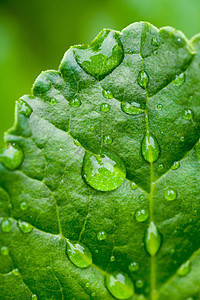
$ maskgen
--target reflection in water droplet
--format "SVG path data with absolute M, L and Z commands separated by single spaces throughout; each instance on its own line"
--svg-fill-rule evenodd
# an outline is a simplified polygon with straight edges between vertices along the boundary
M 81 103 L 80 99 L 75 98 L 75 99 L 70 100 L 69 104 L 70 104 L 71 107 L 78 107 L 82 104 Z
M 75 265 L 80 268 L 86 268 L 92 264 L 92 255 L 90 251 L 86 246 L 81 243 L 73 243 L 69 241 L 67 241 L 67 248 L 66 250 L 69 258 L 72 262 Z
M 4 246 L 2 246 L 1 249 L 1 255 L 8 255 L 9 254 L 9 250 L 8 247 Z
M 121 159 L 113 153 L 108 152 L 104 151 L 101 156 L 93 155 L 88 152 L 85 153 L 83 164 L 83 177 L 88 184 L 93 188 L 100 191 L 110 191 L 115 189 L 120 186 L 126 177 L 126 170 L 124 165 Z
M 28 208 L 28 204 L 26 202 L 22 202 L 20 205 L 20 209 L 22 210 L 26 210 Z
M 179 161 L 175 161 L 171 167 L 172 170 L 177 170 L 180 166 L 180 162 Z
M 147 220 L 149 216 L 149 214 L 147 210 L 145 209 L 138 209 L 137 211 L 136 209 L 135 216 L 136 220 L 139 222 L 143 222 Z
M 144 282 L 141 280 L 137 280 L 135 284 L 137 288 L 142 288 L 144 286 Z
M 158 104 L 157 107 L 158 110 L 162 110 L 163 109 L 163 105 L 162 104 Z
M 19 276 L 20 274 L 18 269 L 13 269 L 12 273 L 16 276 Z
M 13 170 L 19 167 L 21 164 L 23 160 L 23 153 L 21 149 L 15 144 L 9 144 L 7 148 L 2 149 L 2 150 L 0 153 L 0 162 L 2 162 L 8 169 Z
M 97 235 L 97 239 L 101 241 L 106 239 L 107 237 L 107 236 L 106 232 L 102 231 L 103 232 L 98 232 Z
M 136 115 L 140 114 L 144 112 L 143 110 L 139 108 L 140 105 L 139 104 L 134 102 L 134 103 L 131 104 L 127 102 L 123 102 L 122 101 L 121 106 L 122 111 L 129 115 Z
M 152 256 L 155 256 L 158 252 L 160 248 L 161 244 L 161 235 L 153 221 L 151 221 L 146 231 L 145 236 L 145 244 L 147 252 Z
M 36 295 L 37 294 L 33 294 L 32 296 L 32 300 L 37 300 L 38 299 Z
M 110 262 L 114 262 L 115 261 L 115 257 L 113 256 L 110 257 Z
M 102 94 L 104 98 L 108 99 L 112 99 L 113 97 L 112 93 L 103 89 Z
M 167 190 L 166 188 L 164 195 L 165 195 L 165 199 L 169 201 L 172 201 L 176 199 L 177 195 L 176 191 L 174 189 L 168 188 Z
M 104 136 L 104 144 L 112 144 L 112 137 L 108 135 L 106 136 Z
M 10 220 L 6 218 L 4 218 L 1 223 L 1 227 L 3 232 L 10 232 L 12 227 L 12 224 Z
M 174 82 L 173 80 L 173 85 L 178 87 L 182 85 L 185 81 L 186 78 L 185 73 L 181 73 L 180 75 L 176 75 Z
M 131 264 L 130 262 L 129 269 L 132 273 L 133 272 L 137 271 L 139 268 L 139 264 L 136 262 L 132 262 Z
M 184 119 L 187 120 L 189 120 L 193 119 L 193 113 L 191 109 L 186 109 L 182 112 L 184 113 L 182 114 Z
M 21 99 L 20 98 L 17 102 L 18 109 L 19 113 L 23 115 L 28 118 L 29 118 L 32 112 L 32 108 L 30 107 L 28 103 L 27 103 Z
M 177 272 L 179 276 L 186 276 L 190 271 L 191 267 L 191 263 L 188 259 L 188 261 L 181 265 L 181 267 L 179 268 Z
M 19 219 L 17 223 L 19 228 L 23 233 L 29 233 L 33 230 L 33 226 L 30 224 L 26 222 L 20 220 Z
M 138 77 L 138 82 L 141 87 L 145 89 L 146 88 L 149 81 L 149 79 L 148 74 L 144 71 L 140 71 Z
M 104 104 L 101 104 L 101 111 L 104 112 L 108 112 L 110 109 L 110 105 L 106 103 L 102 103 Z
M 153 162 L 155 162 L 158 158 L 160 154 L 159 146 L 157 141 L 154 135 L 149 133 L 147 133 L 144 137 L 142 141 L 142 154 L 145 160 L 150 163 Z
M 132 183 L 131 181 L 130 186 L 132 190 L 136 190 L 138 187 L 133 181 Z
M 106 285 L 111 294 L 118 299 L 127 299 L 131 297 L 134 293 L 134 286 L 131 279 L 129 278 L 127 274 L 115 272 L 115 273 L 106 275 Z

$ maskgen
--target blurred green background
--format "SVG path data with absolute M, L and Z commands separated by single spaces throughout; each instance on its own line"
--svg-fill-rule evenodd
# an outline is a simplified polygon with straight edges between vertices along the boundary
M 29 94 L 33 83 L 36 78 L 42 70 L 51 69 L 57 69 L 60 61 L 64 53 L 71 45 L 78 44 L 89 43 L 98 33 L 103 28 L 110 28 L 118 30 L 122 29 L 131 23 L 138 21 L 148 21 L 158 27 L 169 25 L 181 30 L 190 38 L 195 34 L 200 32 L 200 0 L 75 0 L 71 1 L 67 0 L 0 0 L 0 145 L 2 142 L 3 132 L 7 129 L 12 126 L 14 118 L 14 101 L 24 94 Z

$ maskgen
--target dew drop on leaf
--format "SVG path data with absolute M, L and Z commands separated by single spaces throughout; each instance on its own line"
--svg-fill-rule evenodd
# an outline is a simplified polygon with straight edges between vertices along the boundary
M 124 165 L 122 161 L 119 157 L 114 154 L 109 152 L 109 153 L 104 151 L 101 156 L 95 155 L 88 152 L 85 153 L 83 164 L 83 170 L 82 175 L 86 182 L 93 188 L 100 191 L 112 191 L 118 187 L 122 184 L 126 177 L 126 170 Z
M 165 195 L 165 199 L 168 201 L 172 201 L 176 199 L 177 195 L 176 191 L 174 189 L 170 188 L 168 188 L 167 190 L 166 188 L 164 195 Z
M 20 98 L 17 102 L 18 109 L 19 113 L 23 115 L 28 118 L 29 118 L 32 112 L 32 108 L 30 107 L 28 103 L 27 103 L 21 99 Z
M 184 113 L 182 114 L 184 119 L 187 120 L 189 120 L 193 119 L 193 113 L 191 109 L 186 109 L 182 112 Z
M 158 252 L 160 248 L 161 244 L 161 235 L 153 221 L 151 221 L 146 231 L 145 236 L 145 246 L 147 251 L 151 256 L 155 256 Z
M 142 294 L 140 295 L 138 295 L 137 300 L 146 300 L 146 297 Z
M 142 154 L 145 160 L 150 163 L 153 162 L 154 162 L 159 158 L 160 152 L 158 143 L 154 135 L 149 133 L 147 133 L 144 137 L 142 141 Z
M 78 107 L 82 104 L 81 103 L 80 99 L 75 98 L 75 99 L 70 100 L 69 104 L 70 104 L 71 107 Z
M 181 142 L 184 142 L 185 141 L 185 137 L 183 135 L 180 139 Z
M 163 105 L 162 104 L 158 104 L 157 107 L 158 110 L 162 110 L 163 109 Z
M 26 222 L 20 220 L 19 219 L 17 223 L 19 228 L 23 233 L 29 233 L 33 230 L 33 226 L 30 224 Z
M 137 271 L 139 268 L 139 264 L 136 262 L 132 262 L 131 264 L 130 262 L 129 269 L 132 273 L 133 272 Z
M 101 111 L 104 112 L 108 112 L 110 109 L 110 105 L 106 103 L 103 103 L 101 106 Z
M 94 291 L 91 295 L 91 297 L 95 297 L 96 295 L 96 293 Z
M 185 73 L 181 73 L 180 75 L 176 75 L 174 82 L 173 80 L 173 85 L 178 87 L 182 85 L 185 81 L 186 78 Z
M 81 143 L 77 140 L 75 138 L 74 143 L 75 145 L 79 147 L 81 146 Z
M 136 209 L 135 216 L 136 221 L 141 222 L 143 222 L 147 220 L 149 216 L 149 214 L 147 210 L 145 209 L 138 209 L 137 211 Z
M 131 181 L 130 186 L 132 190 L 136 190 L 138 187 L 133 181 L 132 183 Z
M 159 170 L 163 170 L 164 166 L 163 164 L 159 164 L 158 167 Z
M 135 284 L 137 288 L 142 288 L 144 286 L 144 282 L 141 280 L 137 280 Z
M 87 289 L 90 285 L 88 281 L 85 285 L 85 286 Z
M 104 98 L 108 99 L 112 99 L 113 97 L 112 93 L 103 89 L 102 94 Z
M 8 255 L 9 254 L 9 250 L 7 246 L 2 246 L 1 249 L 1 255 Z
M 146 88 L 149 81 L 149 79 L 148 74 L 144 71 L 140 71 L 138 77 L 138 82 L 141 87 L 145 89 Z
M 1 223 L 1 225 L 2 231 L 6 233 L 6 232 L 10 232 L 12 227 L 12 224 L 10 220 L 6 218 L 4 218 Z
M 106 136 L 104 136 L 104 144 L 108 144 L 106 145 L 111 144 L 112 144 L 112 137 L 108 135 Z
M 183 277 L 187 275 L 190 271 L 191 267 L 191 263 L 188 259 L 188 261 L 181 265 L 177 272 L 178 275 Z
M 123 102 L 122 101 L 121 106 L 122 111 L 129 115 L 137 115 L 143 113 L 143 110 L 139 108 L 139 107 L 138 103 L 131 104 L 127 102 Z
M 21 149 L 14 143 L 15 144 L 10 144 L 0 152 L 0 162 L 2 162 L 8 169 L 13 170 L 14 170 L 20 166 L 23 160 L 23 153 Z
M 101 241 L 106 239 L 107 237 L 107 236 L 106 232 L 102 231 L 100 232 L 98 232 L 97 235 L 97 239 Z
M 52 98 L 50 101 L 50 105 L 52 105 L 52 106 L 56 105 L 57 101 L 56 98 Z
M 67 246 L 66 251 L 70 260 L 71 260 L 73 264 L 80 268 L 86 268 L 92 264 L 92 255 L 90 251 L 86 246 L 79 242 L 71 243 L 73 242 L 67 241 Z
M 180 162 L 179 161 L 175 161 L 171 167 L 172 170 L 177 170 L 180 166 Z
M 19 276 L 20 274 L 18 269 L 14 269 L 12 272 L 15 276 Z
M 106 275 L 106 286 L 110 292 L 115 298 L 120 299 L 127 299 L 131 297 L 134 293 L 134 286 L 132 281 L 128 276 L 127 274 L 123 273 L 114 272 L 114 273 Z
M 38 299 L 36 295 L 37 294 L 33 294 L 31 298 L 33 300 L 37 300 Z
M 27 202 L 22 202 L 20 205 L 20 209 L 23 210 L 25 210 L 29 207 L 28 206 Z
M 115 260 L 115 256 L 111 256 L 110 258 L 110 262 L 114 262 Z

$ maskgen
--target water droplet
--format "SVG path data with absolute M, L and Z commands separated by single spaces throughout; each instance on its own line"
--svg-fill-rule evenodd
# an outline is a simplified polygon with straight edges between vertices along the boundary
M 144 201 L 145 197 L 142 195 L 139 196 L 140 201 Z
M 74 143 L 75 145 L 79 147 L 81 146 L 81 143 L 77 140 L 75 138 Z
M 172 201 L 176 199 L 177 195 L 176 191 L 174 189 L 168 188 L 167 190 L 166 188 L 164 195 L 165 195 L 165 199 L 169 201 Z
M 28 118 L 29 118 L 33 110 L 32 109 L 29 105 L 29 104 L 24 101 L 21 99 L 20 98 L 17 102 L 18 108 L 19 113 L 23 115 Z
M 100 191 L 110 191 L 115 189 L 120 186 L 126 177 L 126 170 L 124 165 L 121 159 L 113 153 L 108 152 L 104 151 L 101 156 L 93 155 L 88 152 L 85 153 L 83 164 L 83 177 L 88 184 L 93 188 Z
M 2 246 L 1 249 L 1 254 L 4 255 L 8 255 L 9 254 L 9 250 L 8 247 L 4 246 Z
M 131 264 L 130 262 L 129 269 L 132 273 L 133 272 L 137 271 L 139 268 L 139 264 L 136 262 L 132 262 Z
M 159 164 L 158 167 L 159 170 L 163 170 L 164 166 L 163 164 Z
M 28 208 L 28 204 L 26 202 L 22 202 L 20 205 L 21 210 L 26 210 Z
M 131 104 L 127 102 L 123 102 L 122 101 L 121 106 L 122 111 L 129 115 L 136 115 L 140 114 L 144 112 L 143 110 L 137 107 L 138 106 L 140 105 L 137 103 Z
M 104 112 L 108 112 L 110 109 L 110 105 L 106 103 L 102 103 L 104 104 L 101 104 L 101 111 Z
M 103 89 L 102 94 L 104 98 L 108 99 L 112 99 L 113 97 L 112 93 Z
M 159 146 L 157 141 L 154 135 L 149 133 L 147 133 L 144 137 L 142 143 L 142 154 L 145 160 L 150 163 L 153 162 L 155 162 L 158 158 L 160 154 Z
M 12 209 L 12 204 L 10 202 L 8 205 L 9 210 L 10 209 Z
M 50 105 L 54 106 L 55 104 L 56 106 L 57 100 L 56 98 L 52 98 L 50 101 Z
M 101 241 L 106 239 L 107 237 L 107 236 L 106 232 L 102 231 L 103 232 L 98 232 L 97 235 L 98 240 L 100 240 Z
M 7 148 L 2 149 L 2 150 L 0 153 L 0 162 L 2 162 L 8 169 L 13 170 L 14 170 L 20 166 L 23 160 L 23 153 L 21 149 L 15 144 L 9 144 Z
M 137 300 L 146 300 L 145 296 L 142 294 L 140 295 L 138 295 Z
M 185 137 L 183 135 L 180 139 L 181 142 L 184 142 L 185 141 Z
M 156 50 L 151 53 L 155 56 L 158 54 L 158 50 Z
M 23 233 L 29 233 L 33 230 L 33 226 L 30 224 L 26 222 L 20 220 L 19 219 L 17 223 L 19 228 Z
M 69 104 L 70 104 L 71 107 L 78 107 L 82 104 L 81 103 L 80 99 L 75 98 L 75 99 L 70 100 Z
M 137 280 L 135 284 L 137 288 L 142 288 L 144 286 L 144 282 L 141 280 Z
M 115 260 L 115 256 L 111 256 L 110 258 L 110 262 L 114 262 Z
M 92 264 L 92 256 L 90 251 L 86 246 L 81 243 L 73 243 L 69 241 L 67 243 L 67 251 L 66 249 L 69 258 L 72 262 L 75 265 L 80 268 L 86 268 Z
M 187 120 L 189 120 L 193 119 L 193 113 L 191 109 L 186 109 L 182 112 L 184 113 L 182 114 L 184 119 Z
M 85 286 L 87 289 L 90 285 L 88 281 L 85 285 Z
M 97 296 L 96 295 L 96 293 L 94 292 L 90 295 L 93 297 Z
M 180 162 L 179 161 L 175 161 L 171 167 L 172 170 L 177 170 L 180 166 Z
M 191 267 L 191 263 L 188 259 L 188 261 L 181 265 L 177 272 L 178 275 L 181 276 L 186 276 L 190 271 Z
M 144 71 L 140 71 L 138 77 L 138 82 L 141 87 L 145 89 L 146 88 L 149 81 L 149 79 L 148 74 Z
M 32 296 L 32 300 L 37 300 L 38 299 L 36 295 L 37 294 L 33 294 Z
M 163 105 L 162 104 L 158 104 L 157 107 L 158 110 L 162 110 L 163 109 Z
M 1 223 L 1 227 L 3 232 L 10 232 L 12 227 L 12 224 L 10 220 L 6 218 L 4 218 Z
M 19 276 L 20 274 L 18 269 L 13 269 L 12 273 L 16 276 Z
M 97 249 L 96 248 L 95 253 L 98 254 L 99 250 Z
M 173 85 L 178 87 L 182 85 L 185 81 L 186 78 L 185 73 L 181 73 L 180 75 L 176 75 L 174 82 L 173 80 Z
M 139 222 L 143 222 L 147 220 L 149 216 L 149 214 L 147 210 L 145 209 L 138 209 L 137 211 L 136 209 L 135 215 L 135 219 Z
M 134 182 L 130 182 L 130 186 L 132 190 L 136 190 L 138 187 Z
M 132 281 L 128 276 L 127 274 L 115 272 L 115 273 L 106 275 L 106 285 L 111 294 L 118 299 L 127 299 L 131 297 L 134 293 L 134 286 Z
M 104 144 L 112 144 L 112 137 L 108 135 L 106 136 L 104 136 Z
M 161 244 L 161 235 L 153 221 L 151 221 L 146 231 L 145 236 L 145 244 L 147 252 L 152 256 L 155 256 L 158 252 L 160 248 Z

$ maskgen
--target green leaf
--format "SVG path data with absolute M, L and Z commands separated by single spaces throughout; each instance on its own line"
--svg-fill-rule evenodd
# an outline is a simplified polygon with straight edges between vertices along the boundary
M 16 104 L 15 124 L 5 135 L 5 146 L 0 153 L 0 248 L 0 299 L 7 299 L 134 299 L 169 300 L 200 299 L 200 241 L 199 237 L 200 217 L 200 53 L 200 34 L 188 41 L 182 33 L 170 27 L 158 29 L 145 22 L 131 24 L 121 32 L 104 29 L 90 45 L 72 47 L 66 52 L 58 71 L 44 71 L 33 84 L 32 95 L 22 97 Z

